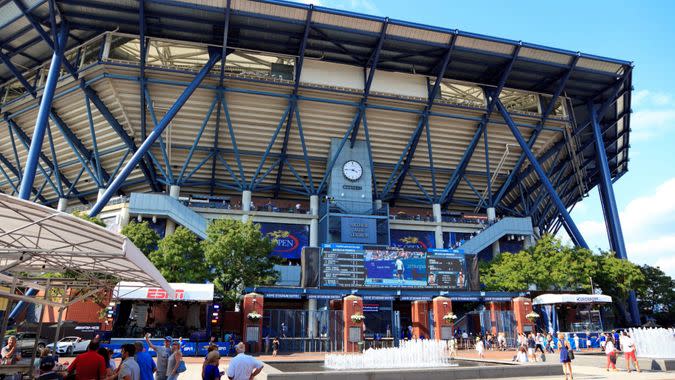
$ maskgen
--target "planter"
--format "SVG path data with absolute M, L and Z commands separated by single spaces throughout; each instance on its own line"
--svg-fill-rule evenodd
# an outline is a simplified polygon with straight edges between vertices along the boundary
M 260 321 L 262 317 L 263 316 L 256 312 L 252 312 L 247 315 L 247 319 L 252 322 L 256 322 Z
M 360 323 L 364 321 L 365 320 L 365 316 L 362 314 L 358 314 L 352 314 L 350 318 L 353 323 Z

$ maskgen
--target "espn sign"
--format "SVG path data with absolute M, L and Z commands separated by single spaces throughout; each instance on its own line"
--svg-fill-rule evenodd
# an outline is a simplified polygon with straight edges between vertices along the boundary
M 147 291 L 146 298 L 148 299 L 163 300 L 170 299 L 169 295 L 164 289 L 158 288 L 148 288 Z M 178 300 L 183 300 L 185 295 L 185 291 L 181 289 L 175 289 L 175 298 L 171 298 Z

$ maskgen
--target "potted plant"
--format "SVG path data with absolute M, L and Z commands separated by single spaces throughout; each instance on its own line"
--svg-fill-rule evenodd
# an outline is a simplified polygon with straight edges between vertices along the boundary
M 534 323 L 540 316 L 539 314 L 533 311 L 526 315 L 526 320 L 527 318 L 530 322 Z
M 354 313 L 356 314 L 352 314 L 351 317 L 350 317 L 353 323 L 359 323 L 364 321 L 365 320 L 365 316 L 363 314 L 359 313 Z
M 249 321 L 254 322 L 255 322 L 259 321 L 262 317 L 263 316 L 255 311 L 252 312 L 248 313 L 247 317 Z
M 457 317 L 454 313 L 450 312 L 449 312 L 442 317 L 443 319 L 446 323 L 450 323 L 454 322 L 457 318 Z

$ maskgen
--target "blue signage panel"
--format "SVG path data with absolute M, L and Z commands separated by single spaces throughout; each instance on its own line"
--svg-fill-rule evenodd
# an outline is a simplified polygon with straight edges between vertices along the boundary
M 348 217 L 341 217 L 341 241 L 345 243 L 377 244 L 377 236 L 376 219 L 372 218 Z
M 261 232 L 267 237 L 272 240 L 276 240 L 276 245 L 273 250 L 272 254 L 280 257 L 292 259 L 300 259 L 302 248 L 309 245 L 309 227 L 305 225 L 271 223 L 259 223 L 261 227 Z
M 434 231 L 426 231 L 404 230 L 390 229 L 391 246 L 400 248 L 420 250 L 425 251 L 430 248 L 435 248 L 435 235 Z

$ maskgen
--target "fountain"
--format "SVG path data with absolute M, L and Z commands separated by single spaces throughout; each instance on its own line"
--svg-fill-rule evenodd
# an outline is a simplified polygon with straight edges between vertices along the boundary
M 413 340 L 411 341 L 402 341 L 399 347 L 371 349 L 364 350 L 363 354 L 329 354 L 325 356 L 324 365 L 326 368 L 338 370 L 352 369 L 411 368 L 425 368 L 455 366 L 449 359 L 449 353 L 446 341 L 424 340 Z
M 636 345 L 636 353 L 638 357 L 665 359 L 675 359 L 675 329 L 671 328 L 631 328 L 629 331 Z

